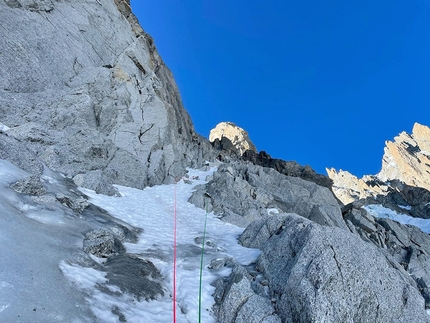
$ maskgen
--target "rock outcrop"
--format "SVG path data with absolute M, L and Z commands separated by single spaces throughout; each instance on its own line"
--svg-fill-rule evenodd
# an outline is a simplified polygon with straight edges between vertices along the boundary
M 256 148 L 250 139 L 247 132 L 243 129 L 231 122 L 220 122 L 215 128 L 210 131 L 209 140 L 215 147 L 219 149 L 228 150 L 232 151 L 239 156 L 243 155 L 247 151 L 257 152 Z
M 338 202 L 329 189 L 297 177 L 286 176 L 272 169 L 254 165 L 250 163 L 232 162 L 221 165 L 208 184 L 199 187 L 189 200 L 199 207 L 204 208 L 205 203 L 209 203 L 209 210 L 221 216 L 223 220 L 244 227 L 254 221 L 266 216 L 270 212 L 294 212 L 323 225 L 335 226 L 346 229 L 347 228 L 342 218 Z
M 409 322 L 413 321 L 430 322 L 430 318 L 424 310 L 423 300 L 416 287 L 415 283 L 403 269 L 388 255 L 344 230 L 320 225 L 294 214 L 283 214 L 278 217 L 277 232 L 269 237 L 255 226 L 245 230 L 244 235 L 253 236 L 254 239 L 248 239 L 247 245 L 254 245 L 255 238 L 263 250 L 257 262 L 257 271 L 261 274 L 260 281 L 264 280 L 278 316 L 285 322 Z M 266 227 L 270 227 L 274 224 L 262 224 Z M 258 237 L 263 233 L 265 238 Z M 272 221 L 269 217 L 265 221 Z
M 377 176 L 383 181 L 387 181 L 396 179 L 408 185 L 425 188 L 430 191 L 430 129 L 426 126 L 415 123 L 411 136 L 403 131 L 399 136 L 395 137 L 394 142 L 387 141 L 382 163 L 382 168 L 380 172 Z
M 294 161 L 285 161 L 280 159 L 272 158 L 269 154 L 264 151 L 260 151 L 258 154 L 252 151 L 248 150 L 243 154 L 242 159 L 251 162 L 256 165 L 272 168 L 278 172 L 284 175 L 301 178 L 305 180 L 313 182 L 318 185 L 326 187 L 332 190 L 333 181 L 328 177 L 324 175 L 316 173 L 309 165 L 303 166 Z
M 413 128 L 413 132 L 411 136 L 404 132 L 395 138 L 394 142 L 387 141 L 381 171 L 376 175 L 365 175 L 360 179 L 346 171 L 331 169 L 327 169 L 328 176 L 333 180 L 333 191 L 339 200 L 345 204 L 361 201 L 361 205 L 376 204 L 381 204 L 396 211 L 416 217 L 426 218 L 430 217 L 430 174 L 430 161 L 427 153 L 430 149 L 430 128 L 416 123 Z
M 152 39 L 139 25 L 136 18 L 131 12 L 128 1 L 112 0 L 91 2 L 78 0 L 72 2 L 15 0 L 0 2 L 0 18 L 3 30 L 0 39 L 0 120 L 2 124 L 0 134 L 1 158 L 7 158 L 19 151 L 29 151 L 37 161 L 72 178 L 76 176 L 80 184 L 104 193 L 114 194 L 113 190 L 96 184 L 100 181 L 142 188 L 148 185 L 172 182 L 174 177 L 183 174 L 187 166 L 197 166 L 204 162 L 210 150 L 209 143 L 195 133 L 189 116 L 183 107 L 177 87 L 170 71 L 163 62 L 157 52 Z
M 340 170 L 339 172 L 334 169 L 327 169 L 328 176 L 334 181 L 333 190 L 339 199 L 345 204 L 370 197 L 375 197 L 388 194 L 394 191 L 399 191 L 399 186 L 424 188 L 423 189 L 430 190 L 430 129 L 426 126 L 415 123 L 411 136 L 405 132 L 403 132 L 395 138 L 393 142 L 387 140 L 383 158 L 381 171 L 376 175 L 366 175 L 359 179 L 348 172 Z

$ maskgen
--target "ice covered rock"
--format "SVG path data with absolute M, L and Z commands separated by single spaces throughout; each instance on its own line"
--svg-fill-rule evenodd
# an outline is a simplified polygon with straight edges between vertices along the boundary
M 126 293 L 135 297 L 139 300 L 152 300 L 164 295 L 165 291 L 162 285 L 162 275 L 152 262 L 142 259 L 135 255 L 129 254 L 123 254 L 109 257 L 104 265 L 104 269 L 108 271 L 106 277 L 110 282 L 108 283 L 119 287 L 123 293 Z
M 89 203 L 85 198 L 81 197 L 77 197 L 69 195 L 66 195 L 62 193 L 57 193 L 56 195 L 56 199 L 63 205 L 68 207 L 74 211 L 80 213 L 82 213 L 84 210 L 89 204 Z

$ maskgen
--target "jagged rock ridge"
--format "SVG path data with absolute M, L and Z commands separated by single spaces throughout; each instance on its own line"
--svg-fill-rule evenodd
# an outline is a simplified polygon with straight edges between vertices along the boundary
M 398 211 L 406 212 L 413 216 L 428 218 L 430 214 L 430 205 L 428 205 L 430 193 L 430 161 L 429 157 L 430 145 L 430 129 L 426 126 L 415 123 L 411 136 L 404 131 L 392 142 L 387 140 L 383 158 L 381 171 L 375 175 L 365 175 L 360 179 L 346 171 L 331 169 L 327 169 L 328 176 L 334 181 L 333 190 L 337 197 L 345 204 L 361 200 L 367 200 L 366 204 L 379 203 Z M 404 207 L 411 208 L 408 210 Z

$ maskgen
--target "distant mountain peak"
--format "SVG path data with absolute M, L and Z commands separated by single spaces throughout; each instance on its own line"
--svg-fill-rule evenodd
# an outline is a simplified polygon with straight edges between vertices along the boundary
M 411 135 L 404 132 L 400 133 L 399 136 L 395 137 L 393 142 L 387 140 L 382 163 L 382 168 L 380 172 L 377 176 L 380 180 L 385 181 L 397 179 L 409 185 L 421 187 L 430 190 L 430 128 L 415 122 Z
M 210 131 L 209 142 L 214 143 L 217 139 L 224 149 L 229 150 L 233 150 L 240 155 L 244 155 L 245 151 L 250 150 L 254 152 L 258 152 L 255 146 L 252 142 L 247 132 L 232 122 L 220 122 L 215 128 Z
M 427 218 L 430 213 L 428 206 L 428 197 L 430 193 L 430 128 L 424 125 L 415 123 L 411 134 L 404 132 L 395 137 L 393 141 L 386 141 L 381 171 L 375 175 L 365 175 L 360 179 L 346 171 L 331 169 L 327 169 L 328 176 L 333 180 L 333 191 L 338 198 L 345 204 L 362 200 L 366 204 L 376 202 L 384 204 L 392 208 L 397 209 L 399 205 L 403 206 L 408 205 L 412 208 L 410 213 L 413 215 Z

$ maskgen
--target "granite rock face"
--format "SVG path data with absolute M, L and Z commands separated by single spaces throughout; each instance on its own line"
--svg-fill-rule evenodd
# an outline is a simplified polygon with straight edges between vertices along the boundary
M 245 161 L 249 161 L 256 165 L 264 167 L 272 168 L 278 172 L 284 175 L 301 178 L 305 180 L 313 182 L 318 185 L 326 187 L 332 190 L 333 181 L 328 177 L 324 175 L 316 173 L 312 168 L 308 165 L 303 166 L 294 161 L 286 161 L 279 159 L 273 158 L 268 154 L 264 151 L 260 151 L 258 154 L 249 150 L 244 153 L 242 157 Z
M 223 154 L 194 132 L 190 118 L 184 108 L 172 75 L 158 54 L 152 39 L 140 26 L 127 0 L 84 1 L 24 0 L 0 0 L 1 37 L 0 44 L 0 159 L 9 161 L 27 172 L 23 178 L 7 184 L 4 190 L 25 200 L 34 209 L 33 218 L 39 230 L 47 220 L 74 222 L 72 234 L 59 225 L 56 232 L 48 233 L 63 243 L 57 246 L 67 254 L 79 239 L 85 252 L 81 263 L 104 271 L 108 281 L 119 289 L 111 290 L 103 284 L 96 288 L 121 296 L 127 294 L 140 301 L 157 299 L 168 293 L 165 278 L 151 261 L 138 254 L 127 254 L 123 242 L 135 242 L 141 232 L 91 204 L 77 186 L 83 186 L 108 195 L 119 194 L 112 184 L 142 188 L 148 185 L 171 183 L 189 167 L 196 167 Z M 257 262 L 246 267 L 229 258 L 212 260 L 209 269 L 216 270 L 231 266 L 232 274 L 215 282 L 215 312 L 220 322 L 411 322 L 429 322 L 424 306 L 430 307 L 430 272 L 428 252 L 430 245 L 428 235 L 416 229 L 385 219 L 376 219 L 362 206 L 379 200 L 394 207 L 411 205 L 411 211 L 420 216 L 428 210 L 427 163 L 429 148 L 428 128 L 416 124 L 412 137 L 403 134 L 387 146 L 383 169 L 377 177 L 364 178 L 361 182 L 352 175 L 346 175 L 353 203 L 341 208 L 331 191 L 332 180 L 316 173 L 309 167 L 274 159 L 263 152 L 257 153 L 246 132 L 229 123 L 215 140 L 214 147 L 233 151 L 221 158 L 223 162 L 208 183 L 197 188 L 190 200 L 196 205 L 213 211 L 224 220 L 247 228 L 239 238 L 242 245 L 263 250 Z M 10 211 L 5 215 L 8 223 L 15 221 L 30 222 Z M 107 258 L 103 263 L 95 262 L 88 254 Z M 19 236 L 19 227 L 12 234 Z
M 215 128 L 210 131 L 209 140 L 212 144 L 221 149 L 227 150 L 231 150 L 239 156 L 243 155 L 246 151 L 251 150 L 249 151 L 257 152 L 255 145 L 251 141 L 247 132 L 243 129 L 231 122 L 220 122 Z
M 221 165 L 208 184 L 199 187 L 189 200 L 199 207 L 203 208 L 205 203 L 209 203 L 209 209 L 220 215 L 224 221 L 245 227 L 253 221 L 265 216 L 270 212 L 294 212 L 323 225 L 335 226 L 347 229 L 342 217 L 338 203 L 329 189 L 299 178 L 286 176 L 272 169 L 254 165 L 250 163 L 232 162 Z
M 382 163 L 382 169 L 378 176 L 381 180 L 386 181 L 396 179 L 408 185 L 430 189 L 430 129 L 426 126 L 415 123 L 411 136 L 403 131 L 399 136 L 395 137 L 394 142 L 387 141 Z
M 369 198 L 374 199 L 381 199 L 381 196 L 393 195 L 396 192 L 404 195 L 402 199 L 410 200 L 411 194 L 416 196 L 421 194 L 411 192 L 416 189 L 422 192 L 430 190 L 430 129 L 426 126 L 415 123 L 413 130 L 411 135 L 403 132 L 395 138 L 393 142 L 387 140 L 383 158 L 381 171 L 376 175 L 366 175 L 360 179 L 346 171 L 331 169 L 327 169 L 328 176 L 334 181 L 333 190 L 337 197 L 345 204 L 360 200 Z M 421 199 L 412 199 L 409 205 L 415 206 L 426 201 L 424 197 Z M 422 204 L 418 207 L 422 210 Z
M 394 261 L 406 271 L 411 278 L 415 281 L 418 290 L 424 298 L 426 308 L 430 308 L 430 260 L 428 252 L 430 245 L 430 236 L 414 226 L 404 225 L 387 218 L 382 218 L 374 217 L 375 214 L 374 205 L 361 206 L 364 204 L 355 202 L 346 206 L 341 210 L 348 227 L 352 233 L 358 236 L 364 241 L 372 244 L 384 251 L 389 253 Z
M 62 2 L 47 0 L 13 0 L 0 2 L 0 18 L 3 30 L 0 40 L 0 113 L 2 126 L 0 142 L 2 158 L 11 160 L 18 159 L 23 163 L 24 157 L 15 158 L 17 145 L 21 146 L 19 151 L 28 151 L 35 163 L 41 163 L 72 178 L 76 176 L 80 184 L 111 194 L 115 193 L 111 188 L 100 189 L 95 176 L 102 181 L 141 188 L 148 185 L 172 182 L 174 177 L 182 175 L 187 166 L 198 166 L 203 163 L 210 151 L 210 144 L 195 133 L 189 117 L 182 105 L 179 93 L 170 70 L 166 67 L 156 50 L 152 38 L 144 32 L 131 12 L 128 2 L 119 0 Z
M 245 234 L 255 237 L 248 240 L 248 245 L 255 245 L 255 241 L 259 240 L 262 251 L 257 263 L 257 270 L 263 275 L 278 316 L 285 322 L 426 322 L 430 320 L 424 309 L 424 301 L 418 291 L 415 283 L 403 269 L 389 255 L 345 231 L 338 228 L 323 226 L 295 214 L 282 214 L 282 218 L 278 218 L 278 231 L 269 237 L 257 227 L 246 229 L 255 232 Z M 268 228 L 273 224 L 263 224 Z

